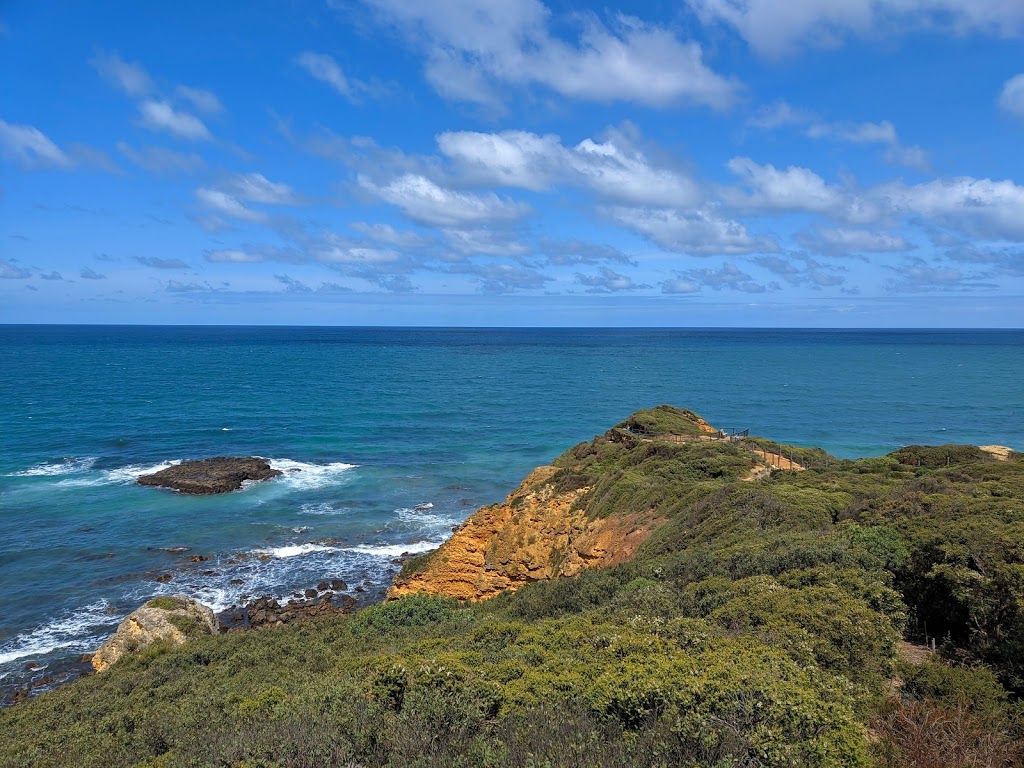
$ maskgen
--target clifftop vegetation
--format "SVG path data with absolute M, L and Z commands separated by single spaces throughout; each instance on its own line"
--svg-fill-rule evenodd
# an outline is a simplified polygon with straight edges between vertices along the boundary
M 610 566 L 581 568 L 574 577 L 538 578 L 479 603 L 417 593 L 346 616 L 191 641 L 178 649 L 155 646 L 94 676 L 0 712 L 0 766 L 24 766 L 86 766 L 637 766 L 1012 766 L 1021 763 L 1024 648 L 1024 456 L 1000 460 L 971 446 L 908 447 L 882 457 L 843 462 L 820 452 L 762 441 L 672 440 L 710 434 L 692 412 L 663 407 L 639 412 L 605 434 L 568 450 L 524 492 L 540 507 L 545 493 L 573 495 L 565 512 L 585 526 L 616 520 L 655 521 L 629 561 Z M 757 474 L 766 450 L 793 457 L 808 469 Z M 407 567 L 408 580 L 445 556 L 444 549 Z

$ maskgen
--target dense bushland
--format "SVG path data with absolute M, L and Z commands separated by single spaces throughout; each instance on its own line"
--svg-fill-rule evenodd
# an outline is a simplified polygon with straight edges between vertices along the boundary
M 594 517 L 654 510 L 664 521 L 630 564 L 537 583 L 477 605 L 419 595 L 375 606 L 357 614 L 192 641 L 179 649 L 152 648 L 106 671 L 0 712 L 0 766 L 636 766 L 1014 766 L 1022 759 L 1024 662 L 1024 459 L 999 462 L 970 447 L 909 448 L 872 460 L 819 462 L 820 468 L 743 482 L 755 460 L 744 444 L 652 441 L 618 428 L 559 457 L 556 486 L 589 489 L 577 502 Z M 662 408 L 630 417 L 648 433 L 693 434 L 691 413 Z M 919 644 L 934 639 L 939 653 L 927 654 Z

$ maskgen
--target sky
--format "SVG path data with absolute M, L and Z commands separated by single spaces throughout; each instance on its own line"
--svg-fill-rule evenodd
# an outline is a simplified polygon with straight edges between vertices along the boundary
M 688 0 L 590 4 L 535 0 L 305 0 L 161 3 L 0 0 L 0 322 L 488 326 L 1024 327 L 1024 0 Z

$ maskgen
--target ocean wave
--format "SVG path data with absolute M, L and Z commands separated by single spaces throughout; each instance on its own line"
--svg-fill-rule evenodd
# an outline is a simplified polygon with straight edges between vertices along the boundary
M 268 458 L 271 467 L 284 473 L 282 477 L 275 478 L 275 482 L 281 483 L 297 490 L 313 490 L 337 484 L 346 479 L 346 474 L 359 465 L 340 462 L 319 464 L 296 461 L 291 459 L 282 459 Z
M 7 477 L 25 477 L 44 476 L 49 477 L 82 473 L 91 469 L 98 459 L 97 457 L 86 457 L 84 458 L 66 458 L 59 462 L 49 463 L 43 462 L 21 471 L 10 473 Z
M 319 552 L 338 551 L 339 548 L 321 544 L 313 543 L 308 543 L 304 544 L 292 544 L 255 551 L 259 555 L 268 555 L 274 558 L 290 558 L 315 552 Z
M 346 548 L 346 551 L 379 557 L 395 558 L 405 554 L 416 554 L 425 552 L 435 549 L 441 545 L 444 541 L 421 541 L 409 544 L 381 545 L 362 545 Z
M 120 619 L 107 613 L 109 605 L 108 600 L 102 599 L 27 632 L 21 633 L 0 648 L 0 666 L 19 659 L 32 656 L 41 656 L 60 650 L 67 652 L 87 652 L 95 650 L 99 643 L 99 637 L 108 633 Z
M 181 460 L 172 460 L 152 465 L 129 465 L 100 472 L 98 476 L 82 478 L 74 478 L 61 481 L 56 485 L 67 487 L 90 487 L 108 485 L 126 485 L 135 483 L 140 475 L 151 474 L 181 463 Z

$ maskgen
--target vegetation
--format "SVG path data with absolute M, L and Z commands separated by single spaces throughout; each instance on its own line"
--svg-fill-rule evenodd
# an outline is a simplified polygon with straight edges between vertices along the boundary
M 743 443 L 658 441 L 615 429 L 558 457 L 555 487 L 590 489 L 577 501 L 593 518 L 652 510 L 664 521 L 629 564 L 538 583 L 475 605 L 420 594 L 365 609 L 357 614 L 191 641 L 180 648 L 153 647 L 91 677 L 0 712 L 0 766 L 34 766 L 87 766 L 579 766 L 1014 766 L 1022 762 L 1024 667 L 1024 457 L 999 462 L 969 446 L 911 447 L 881 458 L 807 463 L 818 468 L 743 482 L 758 461 Z M 652 434 L 685 434 L 678 421 L 694 424 L 692 413 L 661 407 L 626 420 Z

